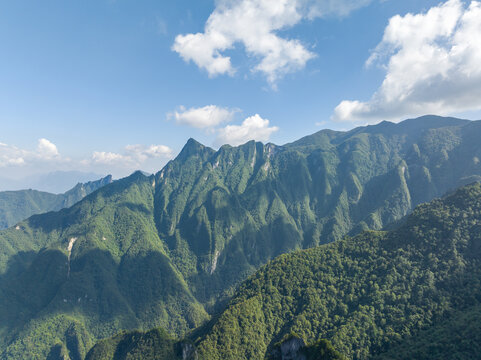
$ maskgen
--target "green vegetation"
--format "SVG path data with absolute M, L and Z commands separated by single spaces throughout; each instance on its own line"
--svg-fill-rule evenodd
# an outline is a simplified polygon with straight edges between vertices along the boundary
M 200 359 L 282 359 L 284 355 L 298 355 L 290 358 L 312 360 L 344 359 L 343 353 L 348 359 L 456 359 L 465 360 L 477 358 L 481 352 L 481 244 L 481 184 L 475 184 L 461 189 L 444 199 L 419 206 L 398 229 L 390 232 L 367 232 L 350 239 L 282 256 L 269 263 L 244 282 L 225 310 L 210 322 L 189 335 L 197 344 L 196 356 Z M 101 342 L 89 353 L 88 360 L 116 358 L 99 351 L 107 346 L 110 355 L 115 352 L 122 353 L 119 339 L 133 339 L 127 342 L 129 351 L 152 358 L 166 351 L 174 351 L 176 347 L 173 340 L 153 350 L 152 341 L 137 341 L 144 336 L 150 338 L 150 334 L 131 333 Z
M 61 344 L 71 355 L 73 344 L 82 359 L 95 340 L 111 336 L 122 329 L 146 329 L 161 326 L 179 335 L 207 320 L 207 314 L 191 293 L 181 276 L 168 259 L 165 246 L 157 235 L 153 218 L 153 176 L 147 177 L 138 172 L 128 178 L 117 181 L 96 191 L 74 206 L 59 212 L 35 216 L 20 224 L 20 229 L 11 228 L 3 232 L 0 245 L 0 340 L 3 352 L 0 358 L 11 359 L 44 358 Z M 67 331 L 73 326 L 78 330 L 73 333 Z
M 83 184 L 79 183 L 75 187 L 63 194 L 54 194 L 33 190 L 8 191 L 0 192 L 0 229 L 4 229 L 14 225 L 23 220 L 33 215 L 39 214 L 51 211 L 55 211 L 72 206 L 89 194 L 95 191 L 101 187 L 112 182 L 112 177 L 108 176 L 97 181 L 90 182 Z
M 156 329 L 143 333 L 137 331 L 118 335 L 109 339 L 101 341 L 91 350 L 85 360 L 101 359 L 104 360 L 114 360 L 118 359 L 131 360 L 173 360 L 178 359 L 178 354 L 179 350 L 176 341 L 167 333 L 161 329 Z
M 310 342 L 328 339 L 339 352 L 352 359 L 363 359 L 372 357 L 390 359 L 424 358 L 433 359 L 443 358 L 470 359 L 479 356 L 479 310 L 481 306 L 481 184 L 464 187 L 444 200 L 437 200 L 417 208 L 396 231 L 388 232 L 367 232 L 357 236 L 313 249 L 282 255 L 264 267 L 242 284 L 224 312 L 206 329 L 196 334 L 200 359 L 264 359 L 288 333 L 295 333 Z
M 421 331 L 414 336 L 403 340 L 396 344 L 387 352 L 374 357 L 375 360 L 422 359 L 428 360 L 475 359 L 480 357 L 481 351 L 481 306 L 477 305 L 476 306 L 460 311 L 452 313 L 447 319 L 438 321 L 437 323 Z
M 307 346 L 303 353 L 306 355 L 306 360 L 345 360 L 344 356 L 337 351 L 328 340 L 322 339 L 312 344 Z
M 285 336 L 281 341 L 274 345 L 271 351 L 271 354 L 267 356 L 267 360 L 282 360 L 286 359 L 297 360 L 343 360 L 345 359 L 332 345 L 328 340 L 322 339 L 308 345 L 305 340 L 301 338 L 296 334 L 291 333 L 291 334 Z
M 406 216 L 415 205 L 481 178 L 481 142 L 481 123 L 447 118 L 426 117 L 397 124 L 383 123 L 346 132 L 323 131 L 284 146 L 251 142 L 238 147 L 223 146 L 217 152 L 190 139 L 176 159 L 170 162 L 154 177 L 139 173 L 101 188 L 70 208 L 31 217 L 17 226 L 0 232 L 0 358 L 19 359 L 30 353 L 35 358 L 82 355 L 98 340 L 110 337 L 123 330 L 162 328 L 178 338 L 202 324 L 224 307 L 240 283 L 269 261 L 283 254 L 328 243 L 365 230 L 377 230 Z M 409 277 L 414 294 L 429 293 L 429 289 L 418 289 L 420 278 L 404 273 L 390 257 L 403 264 L 404 258 L 396 253 L 381 254 L 379 270 L 366 271 L 367 261 L 363 256 L 374 252 L 387 235 L 383 233 L 363 234 L 356 242 L 343 241 L 305 253 L 294 253 L 292 259 L 282 256 L 273 262 L 298 266 L 301 275 L 284 288 L 281 280 L 274 280 L 266 290 L 258 283 L 259 293 L 226 310 L 245 314 L 250 325 L 256 327 L 256 344 L 246 351 L 239 340 L 250 341 L 253 333 L 236 333 L 239 324 L 227 329 L 224 346 L 242 358 L 262 358 L 274 343 L 292 330 L 297 332 L 310 343 L 326 338 L 347 357 L 361 356 L 410 334 L 420 315 L 434 319 L 445 312 L 451 298 L 442 298 L 427 311 L 417 294 L 412 301 L 405 291 L 404 277 Z M 363 282 L 381 287 L 382 310 L 363 302 Z M 227 318 L 225 312 L 206 338 L 199 337 L 199 351 L 207 351 L 216 341 L 218 322 Z M 390 315 L 384 320 L 392 326 L 383 334 L 370 337 L 373 330 L 386 311 Z M 335 271 L 346 278 L 360 270 L 355 285 L 345 285 Z M 393 272 L 384 285 L 375 281 L 384 271 Z M 289 287 L 305 278 L 307 282 L 298 290 Z M 265 307 L 263 297 L 272 297 L 273 308 Z M 310 279 L 311 274 L 330 273 L 330 277 Z M 285 310 L 281 318 L 271 323 L 278 309 Z M 310 318 L 310 307 L 320 306 L 320 311 Z M 434 283 L 443 269 L 433 268 Z M 431 279 L 421 266 L 412 269 Z M 335 270 L 345 255 L 346 268 Z M 306 315 L 286 321 L 302 310 Z M 345 342 L 347 332 L 354 339 L 350 344 Z M 402 300 L 402 315 L 396 304 Z M 321 299 L 328 293 L 329 301 Z
M 385 122 L 377 125 L 358 128 L 348 132 L 322 131 L 285 146 L 265 145 L 253 142 L 237 147 L 223 146 L 216 152 L 190 139 L 179 156 L 156 175 L 155 218 L 159 237 L 166 241 L 172 261 L 186 280 L 194 295 L 210 311 L 216 311 L 215 304 L 231 296 L 238 283 L 275 256 L 298 249 L 308 248 L 340 239 L 347 234 L 354 235 L 364 230 L 378 230 L 410 213 L 415 206 L 443 195 L 448 191 L 481 179 L 481 166 L 474 158 L 481 158 L 481 123 L 431 116 L 395 124 Z

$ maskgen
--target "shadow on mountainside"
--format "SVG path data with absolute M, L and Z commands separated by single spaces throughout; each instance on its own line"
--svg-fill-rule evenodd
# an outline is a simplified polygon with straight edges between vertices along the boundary
M 97 249 L 91 250 L 72 260 L 70 276 L 68 273 L 68 257 L 64 252 L 54 249 L 45 249 L 36 253 L 32 252 L 20 253 L 10 258 L 7 271 L 0 276 L 0 334 L 4 334 L 2 347 L 11 344 L 16 348 L 23 346 L 36 346 L 35 339 L 48 342 L 41 347 L 52 347 L 56 343 L 47 343 L 57 338 L 66 344 L 66 330 L 73 324 L 85 328 L 89 338 L 98 339 L 111 336 L 122 330 L 143 329 L 162 327 L 172 332 L 180 334 L 199 325 L 206 320 L 207 315 L 201 306 L 197 304 L 181 279 L 170 266 L 169 261 L 165 255 L 156 251 L 150 251 L 134 256 L 124 256 L 118 264 L 108 251 Z M 20 331 L 31 340 L 20 345 L 14 342 Z M 46 340 L 44 334 L 51 334 Z

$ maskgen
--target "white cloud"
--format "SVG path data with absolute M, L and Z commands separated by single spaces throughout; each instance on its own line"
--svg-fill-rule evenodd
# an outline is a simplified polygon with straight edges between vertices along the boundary
M 261 118 L 257 113 L 256 115 L 249 117 L 243 121 L 242 125 L 229 125 L 224 128 L 218 130 L 216 144 L 221 145 L 226 143 L 235 146 L 242 144 L 250 140 L 254 140 L 258 141 L 267 142 L 272 134 L 279 129 L 275 126 L 269 127 L 269 120 Z
M 38 144 L 37 148 L 39 156 L 46 159 L 51 159 L 51 158 L 59 156 L 59 153 L 57 148 L 55 144 L 44 138 L 38 140 Z
M 14 146 L 6 145 L 8 144 L 0 143 L 0 167 L 5 167 L 11 165 L 21 165 L 25 163 L 24 158 L 27 152 Z
M 127 156 L 128 156 L 140 163 L 144 162 L 148 159 L 159 158 L 170 158 L 174 155 L 172 149 L 167 146 L 163 145 L 151 145 L 148 147 L 141 145 L 127 145 L 126 148 Z
M 392 17 L 385 31 L 383 39 L 365 64 L 379 63 L 386 68 L 387 73 L 381 86 L 368 102 L 343 100 L 334 111 L 333 120 L 348 121 L 377 122 L 381 120 L 390 120 L 397 121 L 403 118 L 431 113 L 443 115 L 481 109 L 481 2 L 473 1 L 468 5 L 460 0 L 449 0 L 423 13 Z
M 163 145 L 152 145 L 148 146 L 140 145 L 128 145 L 120 153 L 105 151 L 95 151 L 87 158 L 81 158 L 71 159 L 60 154 L 55 144 L 43 138 L 38 140 L 37 146 L 30 149 L 23 149 L 16 146 L 7 144 L 0 142 L 0 167 L 9 171 L 3 171 L 2 175 L 6 177 L 15 178 L 25 177 L 37 173 L 43 173 L 55 171 L 83 171 L 101 173 L 105 174 L 110 173 L 118 177 L 125 176 L 136 170 L 140 169 L 153 172 L 160 170 L 165 161 L 170 160 L 173 156 L 173 150 L 167 146 Z
M 38 144 L 36 150 L 21 149 L 13 145 L 9 145 L 4 143 L 0 143 L 0 167 L 15 166 L 22 166 L 34 163 L 53 161 L 59 162 L 60 161 L 69 161 L 61 157 L 55 144 L 46 139 L 43 138 L 38 140 Z
M 263 73 L 274 87 L 276 81 L 288 73 L 292 73 L 305 67 L 306 63 L 315 56 L 298 39 L 289 39 L 278 36 L 276 32 L 290 28 L 297 24 L 303 19 L 310 19 L 332 15 L 343 16 L 354 10 L 371 2 L 373 0 L 218 0 L 216 7 L 206 22 L 204 32 L 177 36 L 172 49 L 178 53 L 186 62 L 192 61 L 199 67 L 207 71 L 210 77 L 222 74 L 234 75 L 235 69 L 231 62 L 231 58 L 222 52 L 234 48 L 236 44 L 242 44 L 249 56 L 260 59 L 260 62 L 251 70 Z
M 142 145 L 126 145 L 123 154 L 111 152 L 97 151 L 93 153 L 91 161 L 96 164 L 117 165 L 122 165 L 128 168 L 134 166 L 140 166 L 149 159 L 159 159 L 157 158 L 170 159 L 173 155 L 173 150 L 164 145 L 152 145 L 147 147 Z
M 232 110 L 212 105 L 202 107 L 186 109 L 185 107 L 181 106 L 179 111 L 176 111 L 169 115 L 170 118 L 174 118 L 177 123 L 187 125 L 198 128 L 204 128 L 213 127 L 223 123 L 231 121 L 237 110 Z
M 95 151 L 92 155 L 92 160 L 94 163 L 105 164 L 110 164 L 118 162 L 122 162 L 127 161 L 127 158 L 123 155 L 111 152 L 97 151 Z

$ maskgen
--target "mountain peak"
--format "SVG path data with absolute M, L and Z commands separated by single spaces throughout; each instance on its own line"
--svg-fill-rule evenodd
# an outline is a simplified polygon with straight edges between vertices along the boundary
M 184 146 L 181 152 L 185 151 L 185 150 L 189 151 L 194 150 L 203 149 L 205 146 L 193 138 L 189 138 L 185 145 Z
M 181 151 L 178 156 L 178 158 L 186 158 L 195 155 L 199 155 L 205 152 L 206 150 L 210 152 L 214 152 L 214 150 L 204 145 L 192 138 L 189 138 L 188 140 Z
M 456 126 L 463 125 L 470 122 L 469 120 L 462 119 L 451 117 L 446 117 L 434 115 L 426 115 L 419 117 L 402 121 L 399 125 L 408 127 L 421 128 L 437 128 L 449 126 Z

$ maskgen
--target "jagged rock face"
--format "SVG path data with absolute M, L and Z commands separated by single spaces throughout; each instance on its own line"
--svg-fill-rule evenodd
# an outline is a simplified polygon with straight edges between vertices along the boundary
M 302 352 L 302 350 L 306 345 L 303 339 L 293 337 L 283 342 L 280 346 L 280 357 L 276 360 L 306 360 L 306 356 Z
M 47 360 L 71 360 L 67 353 L 66 349 L 60 344 L 53 346 L 47 357 Z
M 198 355 L 194 345 L 187 343 L 183 343 L 181 344 L 182 354 L 182 360 L 198 360 Z

